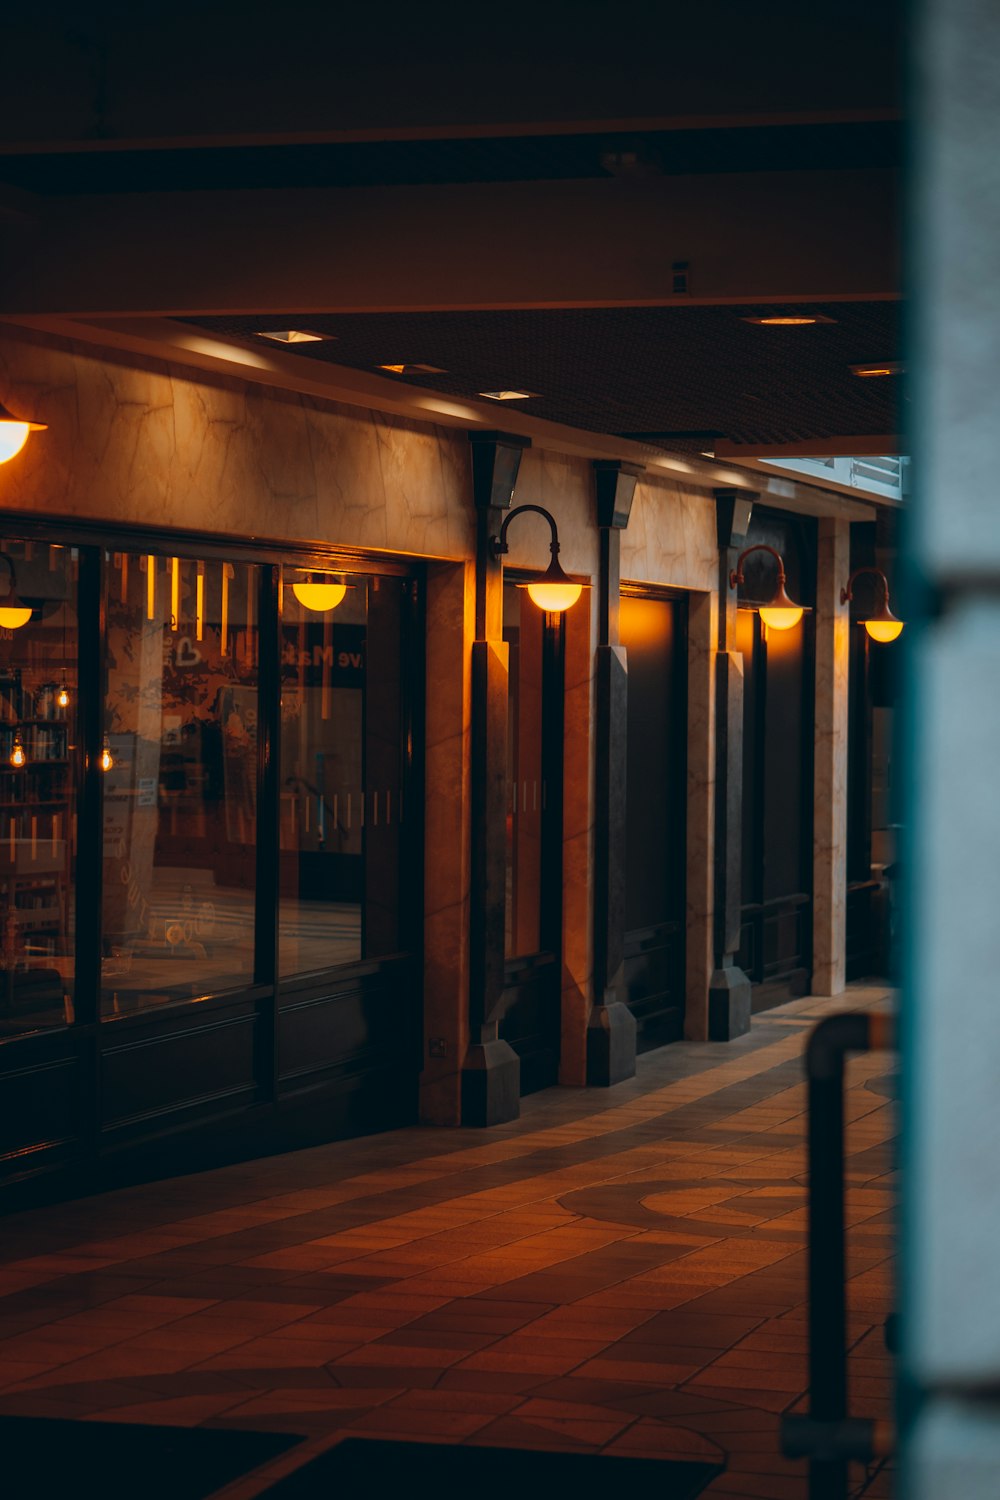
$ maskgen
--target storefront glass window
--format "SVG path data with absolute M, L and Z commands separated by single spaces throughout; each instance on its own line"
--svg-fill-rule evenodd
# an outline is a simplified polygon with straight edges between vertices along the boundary
M 76 785 L 77 723 L 77 557 L 74 549 L 37 542 L 0 541 L 0 612 L 8 603 L 11 585 L 27 616 L 21 624 L 12 610 L 0 628 L 0 1035 L 68 1024 L 74 1019 L 75 867 L 77 827 Z
M 400 851 L 402 822 L 407 813 L 403 798 L 404 756 L 400 661 L 405 581 L 396 577 L 316 573 L 289 566 L 283 570 L 281 597 L 281 672 L 279 973 L 285 977 L 394 953 L 400 949 Z
M 151 1005 L 214 993 L 252 982 L 254 972 L 257 748 L 258 728 L 258 600 L 260 569 L 253 564 L 122 552 L 106 555 L 107 605 L 106 769 L 104 787 L 102 1015 L 115 1015 Z

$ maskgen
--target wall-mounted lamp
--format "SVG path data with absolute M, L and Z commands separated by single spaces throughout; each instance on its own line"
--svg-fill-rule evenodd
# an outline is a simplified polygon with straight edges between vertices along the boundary
M 10 460 L 22 449 L 30 432 L 47 430 L 47 424 L 38 423 L 17 418 L 0 403 L 0 464 Z
M 778 575 L 773 596 L 758 606 L 759 614 L 763 623 L 770 628 L 782 630 L 793 628 L 802 618 L 805 608 L 790 599 L 785 589 L 786 577 L 782 556 L 772 547 L 761 543 L 746 548 L 739 554 L 736 567 L 730 574 L 729 582 L 731 588 L 736 588 L 745 581 L 743 570 L 744 559 L 752 552 L 760 550 L 768 552 L 776 559 L 778 566 Z
M 538 505 L 524 504 L 513 509 L 505 516 L 499 535 L 490 538 L 491 555 L 497 560 L 509 552 L 506 535 L 511 522 L 515 516 L 525 512 L 533 512 L 541 515 L 548 521 L 551 531 L 550 549 L 552 557 L 549 567 L 539 580 L 527 585 L 527 593 L 534 603 L 545 612 L 563 612 L 576 603 L 582 592 L 582 585 L 573 582 L 565 573 L 558 561 L 559 546 L 556 522 L 550 512 Z
M 871 638 L 882 643 L 887 643 L 897 638 L 904 628 L 904 622 L 898 619 L 889 608 L 889 590 L 886 575 L 881 569 L 873 566 L 864 566 L 857 569 L 851 574 L 846 587 L 841 589 L 840 598 L 842 605 L 854 599 L 853 588 L 856 577 L 867 572 L 874 575 L 882 582 L 882 608 L 860 620 Z
M 329 578 L 310 574 L 304 581 L 292 583 L 292 591 L 295 597 L 304 608 L 314 612 L 327 613 L 338 607 L 346 595 L 348 585 Z
M 7 554 L 0 552 L 0 557 L 8 566 L 10 577 L 10 586 L 7 596 L 0 604 L 0 626 L 12 630 L 24 626 L 30 619 L 33 612 L 32 607 L 21 602 L 16 593 L 16 580 L 13 562 Z

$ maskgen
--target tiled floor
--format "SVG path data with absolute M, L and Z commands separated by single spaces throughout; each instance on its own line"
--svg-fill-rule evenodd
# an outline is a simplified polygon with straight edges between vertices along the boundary
M 800 1057 L 809 1026 L 829 1009 L 889 1007 L 886 990 L 854 987 L 836 1001 L 803 1000 L 756 1017 L 751 1035 L 731 1044 L 677 1044 L 640 1059 L 637 1078 L 607 1091 L 556 1089 L 526 1100 L 520 1121 L 488 1131 L 411 1129 L 13 1215 L 4 1224 L 0 1273 L 0 1413 L 292 1431 L 309 1438 L 257 1477 L 230 1485 L 226 1500 L 248 1500 L 274 1479 L 346 1434 L 727 1461 L 709 1495 L 797 1500 L 806 1495 L 804 1468 L 778 1454 L 778 1414 L 798 1406 L 805 1388 L 805 1096 Z M 851 1402 L 854 1415 L 890 1416 L 892 1379 L 881 1328 L 892 1301 L 894 1056 L 877 1052 L 851 1061 L 847 1110 Z M 890 1473 L 856 1470 L 854 1491 L 873 1497 L 890 1495 Z

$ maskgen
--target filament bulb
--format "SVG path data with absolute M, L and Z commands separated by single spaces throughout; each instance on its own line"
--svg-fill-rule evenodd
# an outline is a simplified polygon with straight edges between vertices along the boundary
M 114 763 L 113 757 L 107 737 L 105 737 L 102 750 L 101 759 L 101 767 L 102 771 L 107 772 L 113 767 Z
M 15 734 L 10 757 L 10 764 L 16 768 L 20 768 L 24 766 L 26 762 L 26 756 L 20 734 Z

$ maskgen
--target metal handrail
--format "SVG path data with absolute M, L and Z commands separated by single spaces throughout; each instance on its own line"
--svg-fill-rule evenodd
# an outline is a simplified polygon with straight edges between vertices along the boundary
M 895 1017 L 863 1012 L 842 1012 L 823 1019 L 810 1033 L 805 1060 L 808 1082 L 809 1233 L 808 1256 L 809 1288 L 809 1415 L 788 1415 L 781 1420 L 781 1449 L 787 1458 L 809 1458 L 809 1500 L 843 1500 L 847 1493 L 848 1461 L 870 1462 L 893 1451 L 894 1435 L 891 1425 L 869 1419 L 848 1417 L 845 1210 L 844 1069 L 847 1054 L 895 1047 Z

